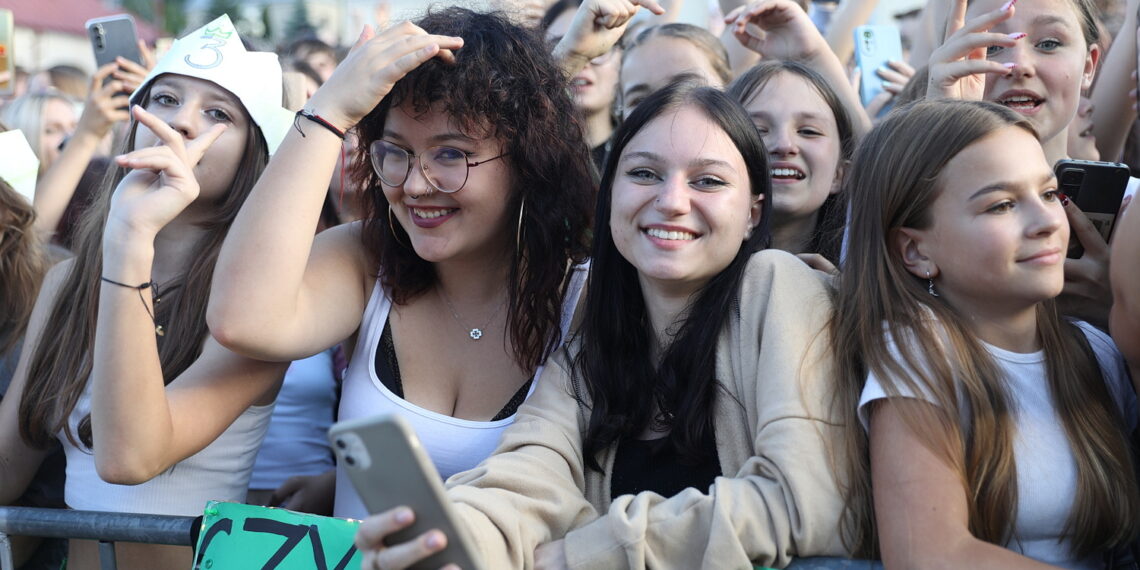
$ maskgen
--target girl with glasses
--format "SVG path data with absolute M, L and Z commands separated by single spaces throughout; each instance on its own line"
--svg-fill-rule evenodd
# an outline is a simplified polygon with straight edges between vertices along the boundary
M 368 30 L 327 83 L 313 97 L 252 194 L 222 252 L 211 308 L 212 330 L 226 346 L 268 361 L 306 357 L 352 336 L 355 342 L 339 410 L 339 419 L 398 412 L 411 421 L 443 477 L 475 466 L 494 449 L 520 404 L 534 391 L 537 371 L 562 340 L 584 278 L 589 210 L 593 197 L 589 155 L 562 76 L 539 36 L 500 17 L 454 8 L 430 13 L 416 23 L 407 22 L 375 36 Z M 354 127 L 360 139 L 353 178 L 370 196 L 365 220 L 312 235 L 344 131 Z M 335 515 L 363 518 L 367 511 L 345 479 L 338 482 Z

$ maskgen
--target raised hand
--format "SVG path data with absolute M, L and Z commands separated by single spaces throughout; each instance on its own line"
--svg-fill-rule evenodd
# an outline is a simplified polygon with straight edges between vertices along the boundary
M 131 111 L 139 124 L 151 130 L 159 139 L 160 145 L 140 149 L 114 158 L 118 165 L 131 170 L 118 185 L 113 196 L 108 228 L 118 228 L 149 236 L 155 235 L 198 197 L 199 186 L 193 170 L 208 149 L 227 128 L 225 124 L 214 124 L 209 130 L 190 140 L 184 140 L 181 134 L 172 127 L 140 106 L 134 106 Z
M 435 56 L 447 62 L 454 62 L 453 50 L 462 48 L 463 38 L 430 34 L 411 22 L 403 22 L 376 35 L 370 27 L 366 27 L 355 46 L 329 79 L 313 96 L 306 107 L 344 131 L 354 126 L 378 104 L 391 90 L 396 82 L 412 70 Z
M 826 41 L 799 4 L 790 0 L 761 0 L 737 8 L 725 16 L 725 22 L 741 44 L 769 59 L 802 61 L 815 58 L 821 49 L 828 49 Z
M 876 74 L 883 79 L 883 91 L 867 102 L 865 109 L 869 117 L 878 117 L 884 108 L 893 101 L 896 96 L 901 92 L 915 74 L 916 70 L 904 61 L 888 61 L 887 66 L 876 70 Z M 858 92 L 861 80 L 861 70 L 856 67 L 852 72 L 852 87 L 854 91 Z
M 993 27 L 1013 16 L 1015 0 L 1010 0 L 998 9 L 981 15 L 966 23 L 965 18 L 968 0 L 954 0 L 944 33 L 945 41 L 931 55 L 929 62 L 929 82 L 927 92 L 928 98 L 982 99 L 985 86 L 985 74 L 991 73 L 1001 75 L 1011 74 L 1015 64 L 994 62 L 986 59 L 987 48 L 993 46 L 1012 47 L 1021 39 L 1025 37 L 1025 33 L 1002 34 L 988 32 Z
M 606 54 L 621 38 L 631 20 L 642 6 L 658 16 L 666 12 L 656 0 L 587 0 L 578 8 L 568 30 L 554 50 L 556 57 L 576 66 L 575 72 L 583 67 L 592 59 Z
M 109 132 L 115 123 L 129 119 L 128 106 L 128 93 L 134 89 L 124 80 L 111 77 L 119 75 L 119 65 L 114 61 L 99 68 L 92 77 L 89 94 L 77 125 L 77 133 L 90 133 L 100 140 Z

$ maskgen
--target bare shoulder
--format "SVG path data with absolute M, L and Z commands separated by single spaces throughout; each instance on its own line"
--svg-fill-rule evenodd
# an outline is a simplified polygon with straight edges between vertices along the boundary
M 376 262 L 370 258 L 363 244 L 362 236 L 364 229 L 363 221 L 355 221 L 330 228 L 317 235 L 309 263 L 318 262 L 325 267 L 327 261 L 328 268 L 343 274 L 351 276 L 364 285 L 365 295 L 370 290 L 377 273 Z

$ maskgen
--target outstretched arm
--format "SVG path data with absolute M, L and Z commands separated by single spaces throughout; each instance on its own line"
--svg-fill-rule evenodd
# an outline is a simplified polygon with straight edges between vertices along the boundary
M 1110 277 L 1113 293 L 1113 302 L 1109 319 L 1109 324 L 1112 337 L 1127 360 L 1133 373 L 1132 378 L 1140 394 L 1140 341 L 1140 263 L 1136 262 L 1140 259 L 1140 211 L 1130 211 L 1126 210 L 1117 226 L 1111 252 Z
M 92 77 L 88 99 L 85 103 L 75 134 L 71 137 L 57 159 L 38 181 L 33 204 L 37 214 L 35 226 L 38 231 L 50 233 L 55 231 L 89 163 L 115 124 L 128 119 L 128 96 L 122 93 L 134 91 L 145 76 L 146 69 L 131 61 L 122 58 L 117 62 L 109 63 L 100 68 Z
M 1129 96 L 1130 91 L 1137 90 L 1137 82 L 1133 75 L 1137 68 L 1137 39 L 1139 34 L 1137 12 L 1140 1 L 1129 0 L 1125 13 L 1125 19 L 1107 54 L 1103 54 L 1103 60 L 1098 71 L 1090 95 L 1093 106 L 1093 132 L 1096 138 L 1096 145 L 1102 160 L 1115 161 L 1121 156 L 1128 133 L 1137 116 L 1132 100 Z

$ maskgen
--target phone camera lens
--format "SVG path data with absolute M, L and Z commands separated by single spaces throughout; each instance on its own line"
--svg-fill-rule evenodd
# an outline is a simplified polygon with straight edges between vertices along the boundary
M 344 449 L 348 446 L 347 445 L 343 439 L 337 439 L 335 443 L 338 448 L 340 449 Z
M 348 465 L 353 466 L 357 463 L 353 456 L 349 455 L 348 455 L 346 456 L 345 457 L 345 461 Z
M 1079 187 L 1083 180 L 1084 172 L 1080 170 L 1068 170 L 1063 172 L 1061 178 L 1061 185 L 1068 187 Z

